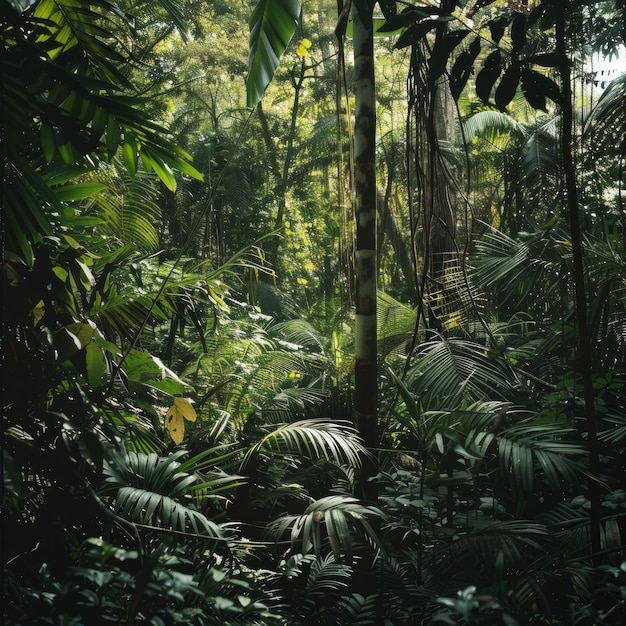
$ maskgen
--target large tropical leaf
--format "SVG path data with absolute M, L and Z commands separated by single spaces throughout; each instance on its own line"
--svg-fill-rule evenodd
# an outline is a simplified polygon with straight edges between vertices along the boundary
M 295 32 L 301 9 L 299 0 L 259 0 L 249 20 L 250 34 L 247 85 L 247 104 L 251 107 L 255 106 L 261 98 L 272 78 L 282 55 Z
M 95 0 L 85 3 L 74 0 L 43 0 L 33 9 L 2 23 L 3 55 L 3 80 L 2 99 L 6 188 L 5 206 L 8 249 L 32 265 L 32 245 L 56 229 L 57 223 L 64 218 L 65 202 L 78 197 L 75 189 L 62 190 L 62 196 L 55 192 L 59 185 L 71 184 L 78 174 L 95 169 L 98 161 L 111 159 L 119 149 L 123 149 L 129 172 L 134 174 L 140 157 L 146 170 L 155 172 L 168 187 L 174 188 L 176 184 L 172 171 L 177 170 L 195 178 L 202 176 L 190 165 L 190 155 L 172 143 L 166 129 L 148 118 L 141 97 L 126 95 L 134 90 L 121 68 L 128 62 L 127 37 L 132 37 L 132 19 L 108 0 Z M 57 177 L 59 169 L 74 167 L 74 177 Z
M 535 471 L 542 473 L 550 486 L 555 492 L 559 492 L 563 481 L 573 485 L 580 477 L 584 466 L 583 461 L 586 456 L 586 452 L 583 446 L 573 440 L 575 432 L 571 428 L 556 424 L 534 424 L 528 421 L 507 428 L 497 440 L 498 452 L 503 476 L 511 476 L 515 489 L 529 493 L 533 491 Z
M 286 515 L 278 519 L 269 526 L 268 533 L 280 538 L 290 529 L 291 541 L 293 546 L 301 544 L 303 553 L 312 551 L 317 554 L 328 551 L 332 552 L 336 560 L 350 555 L 354 538 L 357 531 L 374 546 L 380 547 L 379 539 L 369 520 L 373 518 L 383 518 L 384 514 L 375 507 L 363 505 L 356 498 L 343 496 L 329 496 L 311 503 L 302 515 Z
M 439 409 L 452 409 L 458 407 L 463 401 L 472 402 L 503 394 L 511 388 L 510 371 L 505 367 L 505 363 L 489 356 L 484 346 L 470 341 L 457 339 L 441 339 L 423 343 L 416 353 L 416 360 L 407 374 L 406 385 L 416 397 L 420 398 L 423 406 L 430 410 Z
M 191 506 L 189 494 L 191 488 L 199 482 L 195 475 L 181 471 L 179 459 L 187 453 L 182 450 L 161 458 L 156 454 L 128 453 L 122 458 L 105 463 L 105 478 L 103 486 L 103 492 L 114 492 L 114 506 L 117 513 L 131 521 L 160 528 L 177 530 L 183 532 L 190 530 L 196 533 L 217 537 L 222 534 L 217 525 Z M 188 502 L 180 502 L 186 498 Z
M 278 453 L 297 453 L 311 460 L 326 459 L 337 464 L 347 464 L 355 467 L 360 465 L 363 457 L 367 452 L 354 429 L 347 423 L 340 423 L 322 419 L 310 419 L 282 425 L 271 431 L 249 449 L 242 460 L 241 469 L 244 470 L 248 462 L 263 450 Z
M 623 155 L 626 135 L 626 108 L 623 104 L 626 100 L 626 73 L 611 82 L 598 101 L 586 121 L 585 132 L 587 138 L 595 144 L 593 154 L 598 154 L 598 148 L 607 153 L 617 155 Z
M 160 221 L 161 209 L 157 202 L 158 192 L 154 178 L 143 171 L 136 173 L 134 177 L 129 175 L 122 167 L 101 168 L 98 173 L 98 179 L 106 183 L 106 190 L 95 198 L 89 212 L 101 218 L 103 223 L 98 230 L 112 236 L 124 244 L 133 244 L 141 251 L 151 252 L 157 249 L 159 242 L 157 227 Z

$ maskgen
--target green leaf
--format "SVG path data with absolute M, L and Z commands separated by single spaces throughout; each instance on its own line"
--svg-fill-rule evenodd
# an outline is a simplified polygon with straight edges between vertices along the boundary
M 455 100 L 457 100 L 466 84 L 473 70 L 473 65 L 480 51 L 480 40 L 477 36 L 472 42 L 466 51 L 459 55 L 450 73 L 450 88 L 451 94 Z
M 504 111 L 515 95 L 520 79 L 520 67 L 519 63 L 513 63 L 506 69 L 495 94 L 495 102 L 497 107 L 500 111 Z
M 77 183 L 67 185 L 54 190 L 57 199 L 63 202 L 79 201 L 96 194 L 107 189 L 106 185 L 99 183 Z
M 91 389 L 97 389 L 103 385 L 107 366 L 107 361 L 103 351 L 95 342 L 91 341 L 87 345 L 85 349 L 86 359 L 87 381 Z
M 301 10 L 298 0 L 260 0 L 250 17 L 249 24 L 250 30 L 247 87 L 247 105 L 253 107 L 258 103 L 270 82 L 279 63 L 280 58 L 294 35 Z
M 120 127 L 116 120 L 110 117 L 107 124 L 106 131 L 106 146 L 109 153 L 109 156 L 113 156 L 117 150 L 121 140 L 121 132 Z
M 508 20 L 506 16 L 501 16 L 497 18 L 490 21 L 489 22 L 490 33 L 493 40 L 497 45 L 502 38 L 504 34 Z
M 384 16 L 388 20 L 396 16 L 397 12 L 397 7 L 396 0 L 379 0 L 378 3 Z
M 484 104 L 488 104 L 493 87 L 501 73 L 502 69 L 501 54 L 500 50 L 496 50 L 489 54 L 485 61 L 483 68 L 478 74 L 476 80 L 476 92 L 478 96 Z
M 417 43 L 429 32 L 435 28 L 440 24 L 440 21 L 433 19 L 427 19 L 412 26 L 405 31 L 398 39 L 394 47 L 399 49 L 413 45 Z
M 123 153 L 127 169 L 130 176 L 135 176 L 137 171 L 138 159 L 137 143 L 135 139 L 132 135 L 126 135 L 124 140 Z
M 89 323 L 73 323 L 66 326 L 65 330 L 72 334 L 76 338 L 78 349 L 83 349 L 92 341 L 94 334 L 94 329 Z
M 155 172 L 160 179 L 166 186 L 172 192 L 176 191 L 177 183 L 170 166 L 163 162 L 160 156 L 149 149 L 143 148 L 141 151 L 141 155 L 142 161 L 146 170 Z
M 42 122 L 40 129 L 40 136 L 44 157 L 48 163 L 51 163 L 54 157 L 56 143 L 54 131 L 53 127 L 49 124 Z
M 378 32 L 389 33 L 406 27 L 420 20 L 427 19 L 430 14 L 421 7 L 409 7 L 405 9 L 399 14 L 391 16 L 385 14 L 385 9 L 381 7 L 386 18 L 386 23 L 378 29 Z
M 557 67 L 567 60 L 562 54 L 554 52 L 550 53 L 546 53 L 534 55 L 526 58 L 524 62 L 535 64 L 544 67 Z
M 510 30 L 513 52 L 519 52 L 524 46 L 526 42 L 526 16 L 522 13 L 516 13 L 512 19 Z
M 560 93 L 559 88 L 556 83 L 546 76 L 534 70 L 527 68 L 523 68 L 521 72 L 521 87 L 527 101 L 534 109 L 546 110 L 546 99 L 548 98 L 558 104 L 560 97 Z
M 73 165 L 76 161 L 73 148 L 71 143 L 67 142 L 58 146 L 59 153 L 62 159 L 66 165 Z
M 437 39 L 433 49 L 429 62 L 428 81 L 432 88 L 441 75 L 445 72 L 448 60 L 452 52 L 469 33 L 469 30 L 463 29 L 459 29 L 448 33 L 442 37 Z

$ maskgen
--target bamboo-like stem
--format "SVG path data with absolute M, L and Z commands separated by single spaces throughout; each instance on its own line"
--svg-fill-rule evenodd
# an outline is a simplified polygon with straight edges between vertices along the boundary
M 355 294 L 356 316 L 355 341 L 355 376 L 354 417 L 355 425 L 366 446 L 371 449 L 378 445 L 377 405 L 378 388 L 377 363 L 377 322 L 376 318 L 377 268 L 376 235 L 377 230 L 376 135 L 376 101 L 374 67 L 373 2 L 369 0 L 359 0 L 354 2 L 352 10 L 355 77 L 354 177 L 356 238 L 355 261 Z M 375 460 L 365 459 L 356 481 L 357 495 L 365 502 L 375 501 L 377 497 L 377 487 L 369 480 L 377 471 Z

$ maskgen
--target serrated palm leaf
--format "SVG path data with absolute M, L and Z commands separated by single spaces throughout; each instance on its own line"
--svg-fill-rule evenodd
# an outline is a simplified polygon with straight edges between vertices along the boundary
M 99 172 L 98 178 L 107 184 L 107 191 L 98 196 L 89 211 L 102 219 L 103 225 L 99 230 L 111 235 L 124 244 L 133 244 L 136 249 L 151 252 L 159 246 L 159 237 L 155 225 L 160 222 L 161 211 L 157 201 L 158 191 L 153 178 L 144 172 L 138 172 L 133 178 L 118 171 L 110 169 Z

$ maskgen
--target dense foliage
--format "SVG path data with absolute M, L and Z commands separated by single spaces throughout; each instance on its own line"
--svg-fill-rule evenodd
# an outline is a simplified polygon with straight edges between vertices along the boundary
M 620 624 L 626 622 L 626 218 L 624 188 L 626 148 L 626 75 L 608 63 L 625 54 L 625 2 L 500 1 L 372 2 L 299 4 L 297 0 L 245 2 L 66 0 L 2 0 L 3 318 L 3 618 L 5 624 Z M 376 261 L 378 288 L 372 299 L 375 385 L 364 390 L 358 381 L 364 327 L 359 302 L 365 292 L 362 259 L 363 188 L 375 215 L 368 259 Z M 363 26 L 370 31 L 376 81 L 376 107 L 363 106 Z M 373 430 L 359 419 L 364 394 L 375 403 Z M 358 137 L 368 123 L 375 146 Z

